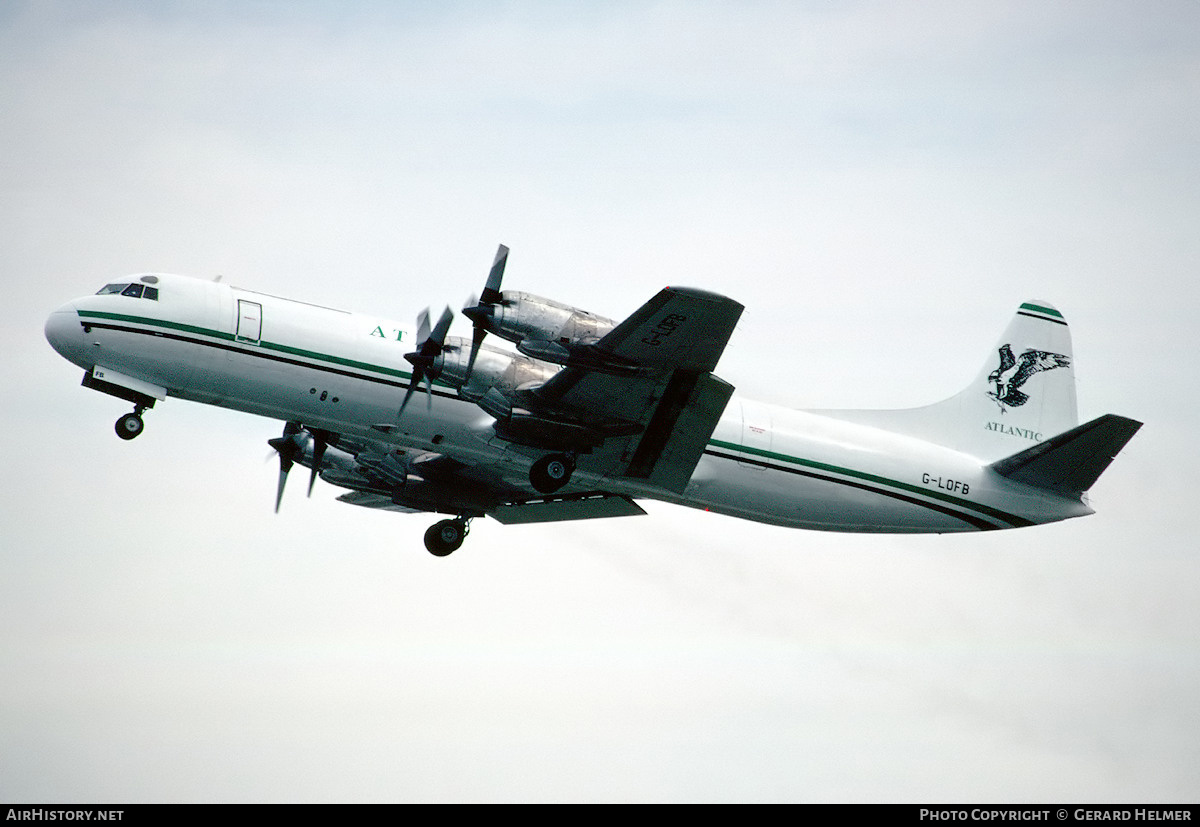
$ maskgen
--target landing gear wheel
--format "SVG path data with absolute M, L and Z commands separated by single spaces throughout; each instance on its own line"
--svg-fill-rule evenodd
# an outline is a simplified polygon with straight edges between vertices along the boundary
M 530 470 L 530 481 L 533 487 L 541 493 L 548 494 L 558 490 L 569 482 L 575 468 L 574 460 L 566 454 L 551 454 L 540 459 L 533 464 Z
M 123 440 L 131 440 L 141 434 L 144 429 L 144 423 L 142 417 L 136 412 L 127 414 L 118 419 L 115 425 L 116 434 Z
M 450 554 L 461 546 L 468 531 L 466 522 L 462 520 L 448 520 L 437 522 L 427 530 L 424 536 L 424 540 L 427 550 L 435 556 L 443 557 Z

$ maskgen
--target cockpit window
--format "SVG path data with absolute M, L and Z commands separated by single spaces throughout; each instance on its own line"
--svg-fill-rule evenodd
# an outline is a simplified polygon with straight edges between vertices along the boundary
M 106 285 L 98 291 L 96 295 L 121 295 L 129 297 L 146 299 L 157 301 L 159 297 L 159 288 L 135 283 L 114 283 Z

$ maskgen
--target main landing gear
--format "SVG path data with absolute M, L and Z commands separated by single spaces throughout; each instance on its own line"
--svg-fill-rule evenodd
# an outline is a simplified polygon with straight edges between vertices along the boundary
M 549 494 L 559 490 L 570 481 L 576 466 L 575 452 L 548 454 L 534 462 L 530 469 L 529 476 L 532 486 L 541 494 Z M 438 522 L 425 531 L 424 542 L 427 550 L 435 556 L 443 557 L 452 553 L 460 547 L 469 532 L 470 517 L 459 517 Z
M 142 433 L 144 429 L 144 423 L 141 414 L 144 408 L 138 404 L 133 412 L 120 417 L 115 424 L 115 432 L 122 440 L 132 440 Z
M 460 547 L 469 531 L 469 518 L 464 518 L 441 520 L 429 528 L 424 535 L 425 546 L 431 554 L 441 557 L 447 556 Z
M 530 469 L 529 476 L 531 485 L 540 493 L 547 494 L 557 491 L 569 482 L 575 468 L 575 459 L 573 454 L 564 453 L 548 455 L 534 462 Z

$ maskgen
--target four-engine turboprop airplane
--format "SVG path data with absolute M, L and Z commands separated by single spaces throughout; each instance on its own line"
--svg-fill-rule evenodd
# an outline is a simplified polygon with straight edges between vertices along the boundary
M 544 298 L 500 288 L 508 250 L 501 245 L 481 296 L 462 311 L 474 327 L 471 338 L 447 336 L 453 315 L 448 307 L 434 325 L 424 313 L 417 327 L 179 276 L 156 274 L 130 276 L 53 311 L 45 325 L 46 338 L 61 355 L 85 370 L 82 384 L 134 404 L 116 423 L 117 435 L 130 440 L 143 432 L 143 411 L 169 396 L 285 420 L 283 435 L 269 440 L 280 460 L 276 511 L 292 464 L 310 468 L 309 494 L 317 477 L 349 490 L 338 499 L 365 507 L 452 515 L 427 530 L 424 544 L 439 557 L 459 548 L 473 518 L 485 515 L 507 524 L 644 514 L 636 499 L 651 498 L 783 526 L 854 532 L 950 532 L 1021 527 L 1091 514 L 1086 493 L 1141 424 L 1112 414 L 1078 424 L 1070 333 L 1062 314 L 1045 301 L 1024 302 L 975 380 L 958 395 L 929 407 L 893 411 L 801 411 L 734 398 L 732 387 L 712 372 L 744 308 L 729 298 L 696 289 L 668 287 L 619 323 Z M 483 341 L 489 332 L 516 345 L 514 350 Z M 426 400 L 409 404 L 424 384 Z

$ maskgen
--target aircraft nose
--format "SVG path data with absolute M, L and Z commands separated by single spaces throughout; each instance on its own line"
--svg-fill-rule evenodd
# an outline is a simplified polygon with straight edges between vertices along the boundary
M 49 343 L 63 357 L 72 362 L 82 366 L 82 356 L 84 348 L 83 333 L 75 307 L 68 303 L 52 312 L 45 322 L 44 333 Z

